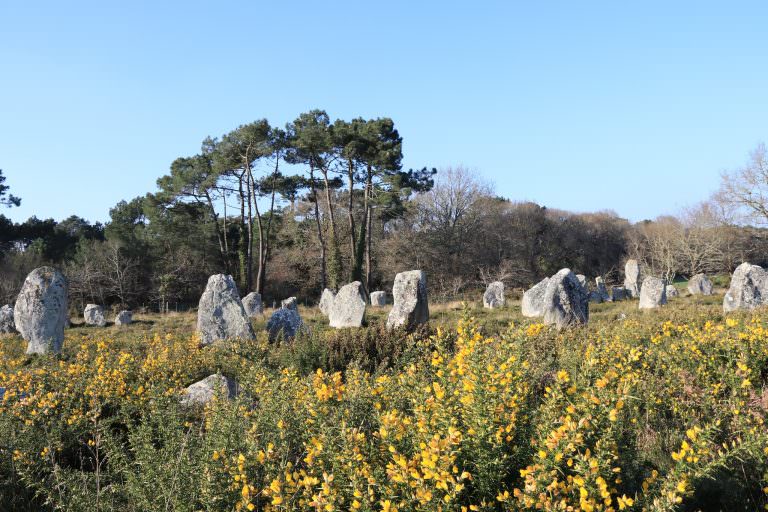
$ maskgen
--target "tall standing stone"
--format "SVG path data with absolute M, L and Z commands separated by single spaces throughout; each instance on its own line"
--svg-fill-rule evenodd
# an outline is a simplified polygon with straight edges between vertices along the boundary
M 713 294 L 713 285 L 706 275 L 702 273 L 691 276 L 687 288 L 692 295 L 703 295 L 708 296 Z
M 723 308 L 725 312 L 729 312 L 740 309 L 750 310 L 763 305 L 768 301 L 768 273 L 761 267 L 757 265 L 752 265 L 745 262 L 737 267 L 732 276 L 729 289 L 725 295 L 723 302 Z
M 370 294 L 370 301 L 372 306 L 378 307 L 382 307 L 386 305 L 386 291 L 375 291 Z
M 640 294 L 639 309 L 651 309 L 656 308 L 667 303 L 666 282 L 662 279 L 655 277 L 649 276 L 643 279 Z
M 232 339 L 253 339 L 255 336 L 239 295 L 235 282 L 231 276 L 223 274 L 216 274 L 209 277 L 206 288 L 199 301 L 197 326 L 203 347 L 216 341 Z
M 330 309 L 329 314 L 329 326 L 336 328 L 361 327 L 365 318 L 366 301 L 363 286 L 359 281 L 355 281 L 342 287 L 335 296 L 333 304 Z
M 544 297 L 548 283 L 550 278 L 547 277 L 535 285 L 524 293 L 522 298 L 521 309 L 522 314 L 527 317 L 539 317 L 544 315 Z
M 413 271 L 401 272 L 396 275 L 393 287 L 393 294 L 394 304 L 386 323 L 388 329 L 403 327 L 409 330 L 420 324 L 427 322 L 429 318 L 428 295 L 426 276 L 422 270 L 411 270 Z
M 262 298 L 260 294 L 255 292 L 251 292 L 245 296 L 242 300 L 243 306 L 247 315 L 251 318 L 259 316 L 263 314 L 263 309 Z
M 4 305 L 0 310 L 0 334 L 6 334 L 15 333 L 16 331 L 14 320 L 14 313 L 13 308 L 9 305 Z
M 104 327 L 106 324 L 106 320 L 103 307 L 99 305 L 93 304 L 87 304 L 84 310 L 84 318 L 86 325 L 101 327 Z
M 63 342 L 65 326 L 69 323 L 67 302 L 68 296 L 68 284 L 63 274 L 50 267 L 40 267 L 31 272 L 26 278 L 16 301 L 14 309 L 14 319 L 16 328 L 28 343 L 26 354 L 60 353 Z
M 543 300 L 544 308 L 544 324 L 554 325 L 559 329 L 572 326 L 587 324 L 589 316 L 589 298 L 588 293 L 571 270 L 566 268 L 561 270 L 552 277 L 547 284 Z
M 333 304 L 335 298 L 335 294 L 331 289 L 325 288 L 322 293 L 321 298 L 319 304 L 319 310 L 327 317 Z
M 496 281 L 489 284 L 483 296 L 483 302 L 484 308 L 488 308 L 493 309 L 503 307 L 505 304 L 505 290 L 504 283 L 500 281 Z
M 603 277 L 596 277 L 595 280 L 596 287 L 596 291 L 601 298 L 601 302 L 611 302 L 611 297 L 608 292 Z
M 640 293 L 641 275 L 641 270 L 638 261 L 634 259 L 629 259 L 625 265 L 625 275 L 624 288 L 627 290 L 631 297 L 638 297 Z

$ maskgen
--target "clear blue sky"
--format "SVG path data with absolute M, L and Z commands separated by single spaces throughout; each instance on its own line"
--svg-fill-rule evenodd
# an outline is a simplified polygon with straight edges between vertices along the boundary
M 205 135 L 220 135 L 240 124 L 263 117 L 280 126 L 310 108 L 325 108 L 332 118 L 392 116 L 404 139 L 405 167 L 463 165 L 479 171 L 504 196 L 577 211 L 611 209 L 633 220 L 652 218 L 706 198 L 717 187 L 720 170 L 742 165 L 749 150 L 768 137 L 768 2 L 425 2 L 403 1 L 375 2 L 165 2 L 0 1 L 0 165 L 13 192 L 23 198 L 22 208 L 1 211 L 18 221 L 33 215 L 60 219 L 72 214 L 104 222 L 113 204 L 155 190 L 155 181 L 176 157 L 195 153 Z

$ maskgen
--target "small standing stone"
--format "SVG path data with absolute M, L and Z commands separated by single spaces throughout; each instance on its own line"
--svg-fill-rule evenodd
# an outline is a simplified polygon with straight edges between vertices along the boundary
M 609 294 L 604 281 L 602 277 L 595 277 L 596 288 L 596 292 L 600 295 L 602 302 L 611 302 L 611 297 Z
M 589 302 L 592 303 L 599 304 L 603 302 L 603 299 L 601 295 L 596 291 L 591 291 L 593 292 L 589 292 Z
M 106 320 L 103 307 L 95 304 L 87 304 L 84 311 L 84 319 L 86 324 L 91 326 L 104 327 L 106 324 Z
M 247 315 L 251 318 L 259 316 L 263 314 L 263 309 L 262 298 L 260 294 L 255 292 L 251 292 L 245 296 L 242 300 L 243 306 Z
M 544 315 L 544 296 L 549 280 L 548 276 L 528 290 L 523 294 L 521 306 L 522 314 L 527 317 L 539 317 Z
M 627 289 L 623 287 L 612 287 L 612 301 L 621 301 L 626 300 L 631 298 L 631 295 Z
M 322 293 L 321 298 L 319 304 L 319 308 L 322 313 L 327 317 L 333 304 L 335 298 L 335 294 L 331 289 L 325 288 Z
M 116 316 L 114 322 L 116 326 L 129 325 L 132 323 L 132 311 L 128 310 L 121 310 Z
M 651 309 L 656 308 L 667 303 L 666 284 L 664 280 L 656 277 L 648 276 L 643 281 L 640 292 L 640 296 L 639 309 Z
M 0 310 L 0 334 L 8 334 L 16 332 L 14 320 L 14 313 L 13 308 L 9 305 L 4 305 Z
M 586 276 L 581 274 L 577 274 L 576 277 L 578 281 L 585 290 L 585 291 L 589 292 L 588 280 L 587 280 Z
M 181 402 L 185 406 L 205 405 L 218 395 L 227 399 L 233 399 L 239 394 L 239 385 L 234 380 L 219 374 L 213 374 L 200 381 L 194 383 L 186 388 L 182 397 Z
M 625 274 L 624 289 L 625 287 L 631 297 L 638 297 L 640 292 L 641 274 L 641 270 L 638 261 L 634 259 L 631 259 L 626 262 L 625 269 Z
M 745 262 L 738 266 L 733 273 L 729 289 L 725 295 L 723 302 L 723 307 L 725 312 L 729 312 L 740 309 L 749 310 L 756 308 L 765 304 L 768 299 L 768 273 L 761 267 L 757 265 L 752 265 Z
M 500 281 L 496 281 L 489 284 L 483 296 L 483 302 L 484 308 L 494 309 L 503 307 L 505 304 L 505 290 L 504 283 Z
M 370 294 L 371 305 L 377 307 L 382 307 L 386 305 L 386 291 L 375 291 Z
M 66 279 L 60 272 L 50 267 L 40 267 L 31 272 L 26 278 L 16 301 L 14 309 L 14 320 L 16 328 L 28 343 L 26 354 L 60 353 L 64 338 L 64 329 L 68 322 L 68 284 Z
M 275 341 L 282 337 L 285 341 L 293 339 L 303 327 L 303 322 L 298 312 L 293 309 L 285 309 L 281 308 L 276 310 L 271 316 L 267 323 L 268 336 L 270 341 Z
M 401 272 L 396 275 L 393 287 L 393 294 L 394 304 L 386 323 L 388 329 L 403 327 L 409 330 L 420 324 L 426 323 L 429 318 L 428 296 L 426 276 L 422 270 L 411 270 L 413 271 Z
M 544 306 L 544 324 L 554 325 L 559 329 L 572 326 L 587 324 L 589 317 L 589 308 L 588 293 L 579 281 L 575 274 L 569 269 L 565 268 L 561 270 L 550 279 L 547 285 L 543 300 Z
M 674 297 L 679 297 L 679 293 L 678 288 L 671 284 L 667 284 L 666 287 L 666 295 L 668 299 Z
M 290 297 L 286 299 L 284 299 L 281 303 L 281 308 L 286 309 L 292 309 L 296 311 L 298 310 L 298 302 L 296 297 Z
M 206 288 L 199 301 L 197 328 L 200 334 L 201 345 L 205 346 L 220 340 L 237 339 L 254 339 L 255 335 L 240 298 L 235 282 L 231 276 L 223 274 L 216 274 L 209 278 Z
M 695 295 L 702 295 L 709 296 L 713 294 L 713 285 L 706 275 L 702 273 L 692 276 L 689 281 L 687 288 L 690 294 Z
M 342 287 L 336 295 L 332 306 L 329 312 L 329 322 L 330 326 L 336 328 L 361 327 L 364 321 L 365 317 L 366 302 L 362 285 L 359 281 L 355 281 Z

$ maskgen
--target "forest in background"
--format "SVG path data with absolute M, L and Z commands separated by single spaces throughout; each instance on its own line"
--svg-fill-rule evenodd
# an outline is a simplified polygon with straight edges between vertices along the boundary
M 768 218 L 763 192 L 768 183 L 765 146 L 758 146 L 744 167 L 723 175 L 721 189 L 708 200 L 674 215 L 633 223 L 608 210 L 580 214 L 501 197 L 475 172 L 462 167 L 402 169 L 402 139 L 390 118 L 331 120 L 325 111 L 315 110 L 302 114 L 281 129 L 264 119 L 243 125 L 218 138 L 205 138 L 198 154 L 177 158 L 157 181 L 157 191 L 115 204 L 105 225 L 74 215 L 60 222 L 33 217 L 19 224 L 0 214 L 0 303 L 12 303 L 28 271 L 46 263 L 62 269 L 69 280 L 71 305 L 79 311 L 87 303 L 161 311 L 195 307 L 209 275 L 223 272 L 234 276 L 242 295 L 254 290 L 262 294 L 267 304 L 292 296 L 313 304 L 324 287 L 334 288 L 359 279 L 369 291 L 389 288 L 396 272 L 417 268 L 427 271 L 432 298 L 439 300 L 459 298 L 499 279 L 512 288 L 524 288 L 566 266 L 589 277 L 603 276 L 608 283 L 621 282 L 624 260 L 637 257 L 652 274 L 672 280 L 700 273 L 727 273 L 744 260 L 764 267 L 768 262 L 768 240 L 761 226 Z M 10 208 L 20 202 L 0 180 L 0 201 Z

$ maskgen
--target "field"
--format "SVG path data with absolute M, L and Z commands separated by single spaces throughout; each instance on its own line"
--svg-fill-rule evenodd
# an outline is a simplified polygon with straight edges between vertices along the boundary
M 407 511 L 526 510 L 764 510 L 768 503 L 768 321 L 764 312 L 722 315 L 722 294 L 711 297 L 680 297 L 657 311 L 639 312 L 636 302 L 593 305 L 588 328 L 557 332 L 519 314 L 519 301 L 497 311 L 483 310 L 478 303 L 433 305 L 431 326 L 411 335 L 383 330 L 386 309 L 371 312 L 367 329 L 330 331 L 317 311 L 303 307 L 301 313 L 313 332 L 289 344 L 269 345 L 260 320 L 258 340 L 197 348 L 193 314 L 137 315 L 134 325 L 101 329 L 76 326 L 68 330 L 62 357 L 27 357 L 19 336 L 0 338 L 0 386 L 6 390 L 0 405 L 0 510 L 164 511 L 237 510 Z M 217 371 L 236 379 L 243 388 L 236 400 L 217 399 L 203 409 L 189 409 L 178 403 L 182 388 Z

